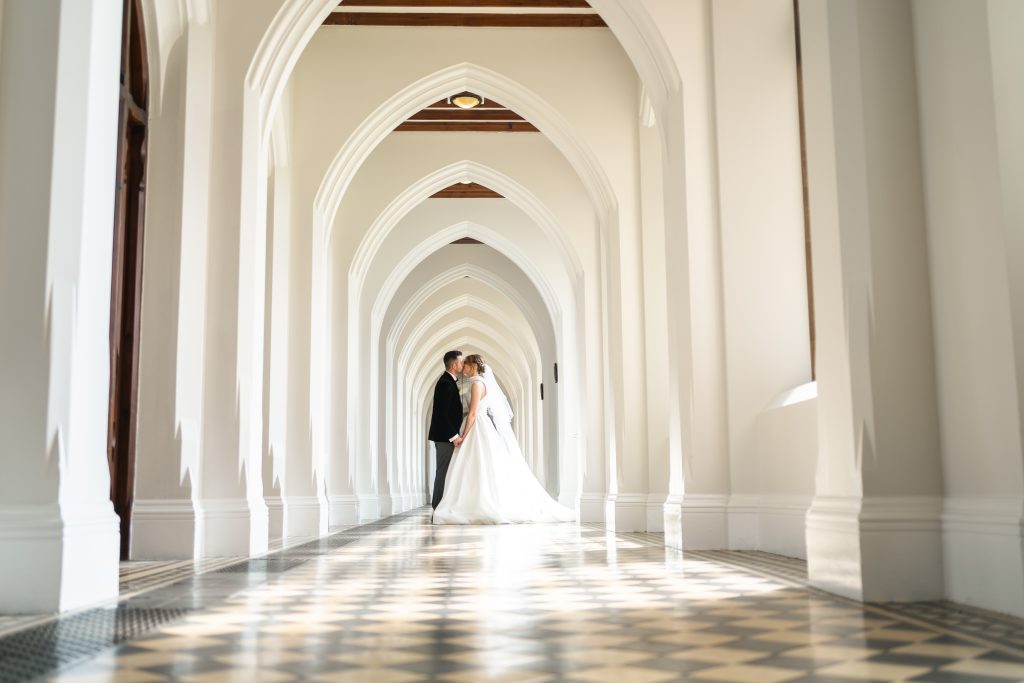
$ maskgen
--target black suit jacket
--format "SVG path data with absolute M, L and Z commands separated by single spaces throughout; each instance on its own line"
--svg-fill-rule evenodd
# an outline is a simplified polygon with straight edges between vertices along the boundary
M 461 431 L 463 413 L 461 399 L 457 383 L 449 373 L 445 372 L 439 379 L 434 388 L 432 414 L 428 437 L 429 441 L 447 442 Z

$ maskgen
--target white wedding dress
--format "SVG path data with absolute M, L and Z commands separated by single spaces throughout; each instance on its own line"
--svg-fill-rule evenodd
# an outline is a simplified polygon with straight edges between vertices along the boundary
M 495 524 L 537 522 L 567 522 L 576 520 L 576 513 L 550 497 L 527 465 L 511 427 L 511 411 L 503 394 L 491 375 L 469 377 L 470 383 L 483 383 L 485 391 L 478 405 L 476 421 L 461 446 L 455 450 L 445 481 L 443 498 L 432 516 L 434 524 Z

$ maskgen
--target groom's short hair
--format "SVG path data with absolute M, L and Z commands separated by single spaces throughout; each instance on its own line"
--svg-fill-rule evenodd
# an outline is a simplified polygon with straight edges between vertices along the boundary
M 458 358 L 463 355 L 461 351 L 456 350 L 446 352 L 443 361 L 446 369 L 450 367 Z

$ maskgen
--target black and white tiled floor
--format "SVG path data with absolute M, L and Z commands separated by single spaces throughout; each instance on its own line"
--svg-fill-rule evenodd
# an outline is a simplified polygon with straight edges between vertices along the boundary
M 682 681 L 1024 681 L 1023 623 L 946 603 L 893 606 L 861 605 L 806 588 L 802 562 L 759 553 L 679 552 L 666 549 L 655 534 L 610 534 L 598 526 L 431 527 L 425 513 L 417 512 L 294 547 L 266 558 L 215 570 L 136 595 L 99 629 L 84 623 L 60 636 L 42 634 L 21 644 L 23 672 L 42 659 L 41 681 L 314 681 L 348 683 L 481 683 L 666 683 Z M 30 630 L 0 639 L 0 680 L 20 680 L 3 667 L 13 661 L 5 642 Z

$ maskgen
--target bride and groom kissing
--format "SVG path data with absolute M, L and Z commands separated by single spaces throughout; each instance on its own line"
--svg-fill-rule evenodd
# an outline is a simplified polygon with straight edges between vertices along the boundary
M 553 500 L 529 468 L 512 427 L 513 411 L 492 370 L 479 354 L 463 357 L 462 351 L 448 351 L 443 358 L 445 370 L 435 385 L 428 438 L 435 446 L 437 467 L 432 498 L 433 524 L 494 524 L 536 522 L 566 522 L 576 520 L 575 512 Z M 460 375 L 469 391 L 460 390 Z

